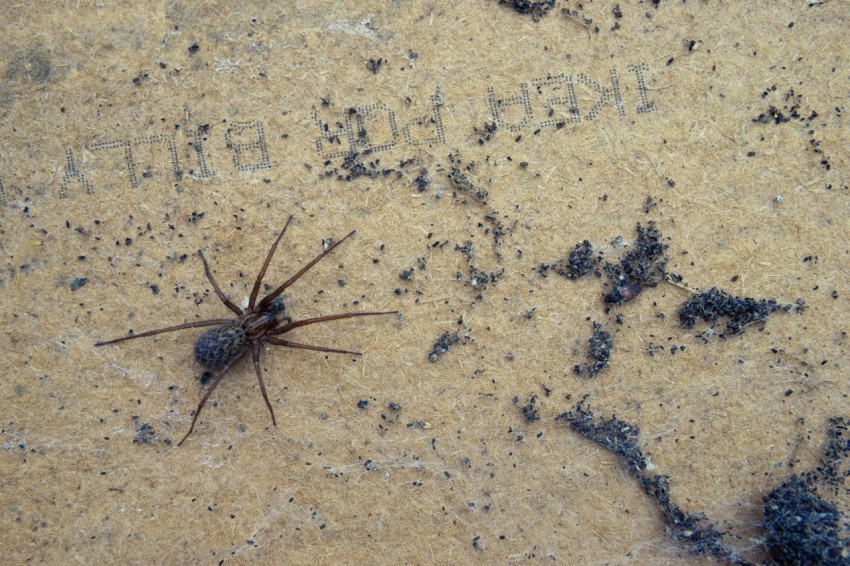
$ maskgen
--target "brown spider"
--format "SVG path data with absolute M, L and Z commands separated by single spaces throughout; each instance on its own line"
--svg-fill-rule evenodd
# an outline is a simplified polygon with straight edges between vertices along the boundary
M 199 336 L 194 348 L 196 360 L 208 369 L 219 370 L 196 410 L 189 430 L 178 444 L 182 445 L 192 432 L 201 410 L 227 372 L 250 348 L 253 352 L 253 363 L 264 400 L 271 414 L 272 422 L 276 426 L 275 415 L 269 400 L 261 373 L 260 364 L 261 343 L 266 342 L 275 345 L 334 353 L 363 355 L 357 352 L 311 345 L 286 340 L 276 337 L 299 327 L 329 321 L 353 317 L 396 314 L 398 311 L 349 313 L 331 315 L 294 321 L 289 317 L 277 318 L 276 313 L 280 310 L 274 299 L 340 244 L 353 235 L 353 231 L 326 249 L 289 279 L 258 302 L 257 298 L 262 280 L 278 245 L 294 217 L 290 216 L 268 253 L 264 263 L 254 283 L 247 306 L 243 311 L 225 296 L 214 279 L 202 251 L 197 251 L 204 264 L 205 274 L 219 298 L 239 318 L 233 319 L 213 319 L 182 324 L 148 331 L 103 342 L 96 342 L 96 347 L 188 328 L 214 326 Z

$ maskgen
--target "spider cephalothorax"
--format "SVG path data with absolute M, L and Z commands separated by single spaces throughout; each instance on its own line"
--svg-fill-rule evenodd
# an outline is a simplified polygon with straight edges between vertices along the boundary
M 325 352 L 362 355 L 357 352 L 304 344 L 283 339 L 278 337 L 301 326 L 354 317 L 394 314 L 398 311 L 345 313 L 294 321 L 289 316 L 278 316 L 283 310 L 279 297 L 281 293 L 341 243 L 353 235 L 353 231 L 326 249 L 289 279 L 258 302 L 257 298 L 263 278 L 278 245 L 292 220 L 290 216 L 268 253 L 264 263 L 254 283 L 246 309 L 239 308 L 225 296 L 214 279 L 202 251 L 197 252 L 203 261 L 205 273 L 220 300 L 238 317 L 234 319 L 215 319 L 188 323 L 148 331 L 103 342 L 96 342 L 95 347 L 187 328 L 212 327 L 199 336 L 194 348 L 196 360 L 204 367 L 219 371 L 196 409 L 189 431 L 177 445 L 181 445 L 192 432 L 200 412 L 211 395 L 232 365 L 251 349 L 253 355 L 253 363 L 263 397 L 271 415 L 272 421 L 276 427 L 276 419 L 266 391 L 260 368 L 261 343 Z

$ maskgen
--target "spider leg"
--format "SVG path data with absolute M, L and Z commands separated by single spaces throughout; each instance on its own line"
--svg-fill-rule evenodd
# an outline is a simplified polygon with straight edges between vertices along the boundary
M 254 307 L 261 283 L 278 245 L 294 217 L 290 214 L 285 225 L 270 249 L 263 265 L 257 277 L 250 295 L 248 307 L 250 309 Z
M 244 355 L 246 349 L 242 351 L 223 367 L 213 381 L 197 407 L 191 423 L 190 429 L 177 445 L 179 448 L 189 436 L 192 433 L 197 420 L 205 404 L 213 392 L 220 383 L 231 366 Z
M 306 272 L 343 242 L 357 232 L 352 231 L 340 240 L 329 247 L 321 253 L 293 276 L 279 287 L 262 299 L 257 307 L 262 311 L 283 292 L 287 288 L 300 278 Z
M 151 336 L 163 333 L 184 329 L 211 326 L 215 326 L 231 324 L 234 320 L 230 319 L 213 319 L 210 320 L 187 323 L 174 326 L 157 329 L 106 341 L 94 343 L 96 347 L 115 343 L 127 340 Z
M 261 373 L 260 362 L 260 341 L 252 341 L 253 349 L 253 360 L 254 366 L 264 400 L 270 412 L 272 420 L 274 426 L 276 426 L 276 422 L 274 413 L 268 397 L 267 393 Z
M 293 348 L 305 349 L 323 352 L 356 355 L 362 355 L 362 352 L 357 352 L 311 345 L 285 340 L 267 336 L 266 339 L 271 344 Z
M 295 328 L 308 325 L 329 321 L 357 317 L 395 314 L 399 311 L 387 311 L 383 312 L 366 312 L 346 313 L 312 318 L 290 322 L 282 326 L 269 330 L 268 334 L 273 335 L 283 334 Z
M 208 278 L 220 300 L 232 311 L 238 316 L 242 316 L 243 311 L 228 299 L 220 289 L 210 270 L 206 259 L 201 249 L 197 251 L 203 262 L 206 277 Z

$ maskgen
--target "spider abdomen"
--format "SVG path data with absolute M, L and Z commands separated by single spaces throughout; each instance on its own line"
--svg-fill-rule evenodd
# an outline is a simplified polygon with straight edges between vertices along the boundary
M 224 325 L 214 327 L 201 334 L 196 343 L 194 348 L 196 360 L 202 365 L 210 369 L 221 368 L 244 351 L 246 340 L 246 334 L 239 325 Z

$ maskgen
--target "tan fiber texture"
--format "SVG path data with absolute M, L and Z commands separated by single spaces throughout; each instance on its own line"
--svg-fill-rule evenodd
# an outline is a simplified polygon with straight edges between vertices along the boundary
M 838 563 L 849 505 L 842 418 L 848 418 L 850 58 L 847 2 L 500 2 L 496 0 L 101 2 L 7 2 L 0 27 L 0 419 L 0 564 L 510 563 L 633 564 L 769 563 L 778 556 L 774 534 L 766 528 L 763 498 L 796 473 L 835 513 Z M 295 320 L 348 312 L 399 311 L 397 315 L 338 320 L 295 329 L 287 340 L 363 353 L 359 356 L 262 345 L 261 371 L 278 424 L 273 426 L 249 355 L 237 362 L 211 396 L 187 441 L 178 447 L 209 384 L 192 351 L 202 327 L 96 347 L 94 343 L 177 324 L 232 317 L 204 275 L 201 249 L 225 295 L 243 308 L 268 250 L 290 216 L 294 218 L 263 280 L 262 297 L 351 230 L 356 232 L 283 293 L 284 313 Z M 709 298 L 741 307 L 736 319 L 710 317 Z

